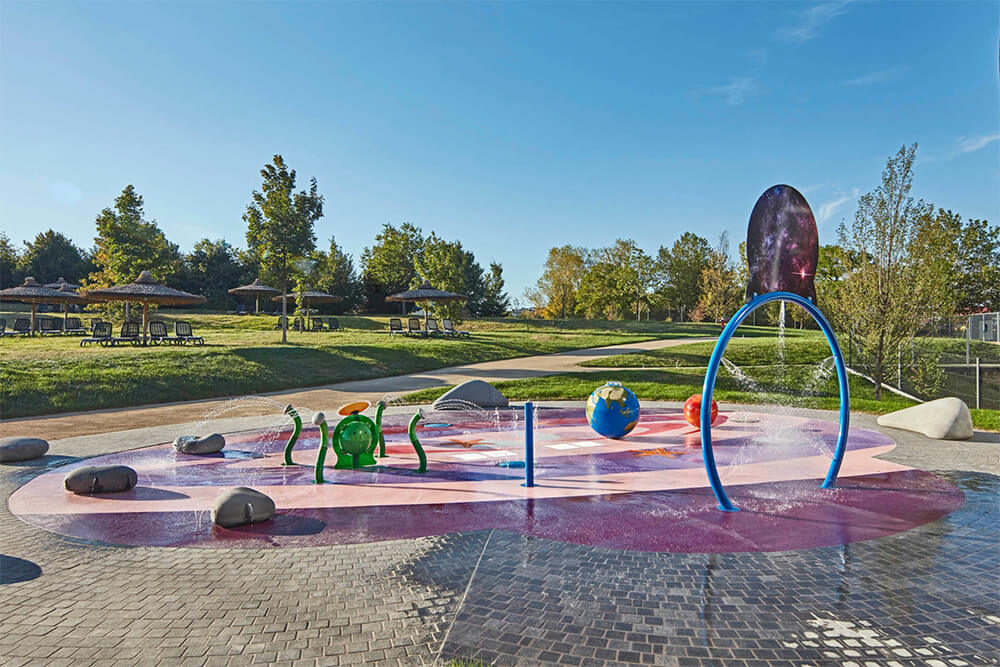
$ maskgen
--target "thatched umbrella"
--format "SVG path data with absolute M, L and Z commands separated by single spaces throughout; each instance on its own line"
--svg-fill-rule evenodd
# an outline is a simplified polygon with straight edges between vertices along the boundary
M 265 297 L 282 293 L 279 289 L 262 284 L 258 278 L 249 284 L 227 290 L 229 294 L 251 296 L 255 297 L 255 313 L 259 313 L 259 301 L 261 296 Z
M 183 305 L 205 303 L 205 297 L 192 294 L 164 286 L 156 282 L 152 277 L 149 271 L 142 271 L 138 279 L 128 284 L 85 291 L 83 295 L 89 299 L 104 301 L 131 301 L 143 303 L 143 319 L 142 323 L 143 341 L 146 340 L 148 325 L 148 308 L 150 304 L 169 305 Z
M 56 289 L 60 289 L 63 285 L 67 285 L 71 290 L 77 290 L 81 287 L 75 284 L 69 283 L 65 278 L 60 276 L 57 282 L 45 284 L 44 286 L 49 288 Z
M 31 314 L 30 331 L 35 332 L 37 304 L 42 303 L 50 304 L 57 303 L 87 303 L 84 299 L 74 292 L 64 292 L 46 287 L 40 284 L 32 277 L 26 277 L 23 285 L 6 289 L 0 291 L 0 300 L 13 301 L 19 301 L 31 304 Z
M 309 316 L 309 302 L 323 303 L 336 302 L 342 301 L 342 297 L 324 292 L 309 289 L 303 291 L 287 294 L 287 298 L 291 298 L 299 302 L 304 303 L 304 307 L 307 319 Z M 272 297 L 272 301 L 279 302 L 282 300 L 282 295 Z
M 417 288 L 391 295 L 386 297 L 386 301 L 403 302 L 410 302 L 425 301 L 430 302 L 467 300 L 468 296 L 436 289 L 432 287 L 428 280 L 424 280 L 422 284 Z M 424 326 L 426 331 L 428 316 L 427 307 L 424 310 Z
M 64 327 L 66 326 L 68 318 L 68 307 L 71 303 L 79 305 L 84 305 L 88 303 L 88 299 L 78 294 L 71 283 L 64 282 L 55 290 L 67 295 L 67 299 L 64 303 Z

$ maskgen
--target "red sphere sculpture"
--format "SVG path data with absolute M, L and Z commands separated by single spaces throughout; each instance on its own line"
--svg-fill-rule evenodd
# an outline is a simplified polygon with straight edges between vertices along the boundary
M 684 416 L 688 423 L 697 428 L 700 428 L 701 402 L 701 394 L 694 394 L 684 403 Z M 711 407 L 711 423 L 714 424 L 718 416 L 718 404 L 713 399 Z

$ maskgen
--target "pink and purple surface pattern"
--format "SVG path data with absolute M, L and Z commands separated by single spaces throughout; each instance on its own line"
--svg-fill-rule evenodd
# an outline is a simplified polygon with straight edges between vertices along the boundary
M 417 474 L 418 459 L 407 439 L 403 416 L 385 420 L 387 455 L 377 466 L 353 471 L 327 469 L 327 485 L 312 484 L 319 431 L 305 429 L 295 451 L 296 467 L 280 466 L 286 431 L 252 431 L 228 434 L 226 450 L 215 456 L 178 455 L 168 443 L 94 458 L 47 471 L 18 489 L 9 499 L 10 510 L 25 522 L 71 537 L 118 544 L 220 548 L 292 547 L 360 543 L 495 528 L 543 538 L 617 549 L 698 553 L 778 551 L 844 544 L 891 535 L 943 517 L 963 505 L 963 492 L 940 477 L 877 458 L 896 446 L 886 435 L 853 428 L 836 489 L 819 489 L 836 437 L 836 424 L 786 415 L 725 413 L 713 429 L 719 473 L 742 512 L 719 513 L 703 468 L 698 432 L 687 424 L 680 410 L 649 410 L 629 437 L 619 440 L 602 439 L 587 426 L 583 409 L 540 410 L 536 420 L 536 487 L 521 487 L 523 470 L 497 464 L 522 457 L 523 429 L 513 412 L 499 412 L 490 420 L 463 413 L 436 413 L 417 431 L 429 458 L 428 473 Z M 214 527 L 208 514 L 217 495 L 234 486 L 251 486 L 274 498 L 279 512 L 273 520 L 240 529 Z M 75 466 L 116 463 L 137 469 L 139 485 L 128 493 L 79 496 L 64 492 L 62 478 Z

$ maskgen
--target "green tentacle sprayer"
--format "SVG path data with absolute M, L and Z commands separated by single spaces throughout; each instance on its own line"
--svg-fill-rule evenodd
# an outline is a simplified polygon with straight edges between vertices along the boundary
M 324 413 L 320 412 L 316 412 L 312 418 L 313 423 L 319 425 L 321 433 L 321 440 L 315 470 L 315 483 L 320 484 L 325 482 L 323 475 L 323 467 L 329 442 L 328 433 L 328 429 Z
M 290 466 L 294 464 L 291 456 L 292 451 L 301 432 L 302 425 L 301 418 L 290 403 L 284 408 L 283 412 L 291 418 L 294 422 L 294 430 L 285 447 L 284 454 L 284 461 L 282 465 Z
M 385 401 L 379 400 L 376 404 L 376 412 L 375 423 L 378 433 L 378 457 L 382 458 L 386 457 L 386 448 L 384 434 L 382 430 L 382 415 L 386 405 Z
M 409 422 L 408 432 L 409 438 L 420 460 L 420 464 L 417 472 L 422 473 L 426 472 L 427 466 L 427 457 L 416 434 L 417 423 L 424 417 L 423 409 L 418 409 Z

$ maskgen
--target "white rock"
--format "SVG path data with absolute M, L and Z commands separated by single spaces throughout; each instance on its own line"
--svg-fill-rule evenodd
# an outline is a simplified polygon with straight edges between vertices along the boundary
M 932 439 L 963 440 L 973 437 L 973 427 L 971 414 L 965 402 L 958 398 L 949 397 L 931 401 L 880 416 L 877 421 L 879 425 L 921 433 Z
M 481 408 L 491 408 L 508 407 L 508 399 L 491 385 L 481 380 L 470 380 L 454 387 L 439 398 L 433 405 L 435 410 L 463 410 L 463 403 L 470 403 Z

